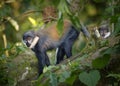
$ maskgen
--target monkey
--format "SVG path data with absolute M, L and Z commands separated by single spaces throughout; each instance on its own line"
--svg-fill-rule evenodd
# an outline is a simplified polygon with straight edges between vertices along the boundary
M 96 39 L 100 39 L 98 38 L 102 39 L 100 38 L 104 39 L 108 38 L 111 34 L 110 27 L 106 24 L 102 25 L 98 26 L 100 27 L 94 27 L 92 31 L 94 33 L 92 34 Z
M 32 45 L 31 49 L 33 50 L 31 51 L 34 51 L 36 56 L 38 60 L 38 67 L 39 65 L 38 69 L 39 77 L 43 72 L 44 65 L 45 66 L 49 66 L 50 64 L 50 62 L 48 56 L 46 52 L 53 49 L 57 49 L 56 60 L 56 64 L 58 64 L 63 60 L 65 55 L 66 55 L 67 58 L 70 58 L 72 55 L 72 47 L 74 43 L 77 39 L 80 33 L 80 30 L 79 32 L 73 24 L 72 26 L 72 23 L 70 21 L 66 20 L 63 23 L 63 28 L 62 35 L 60 35 L 58 30 L 57 29 L 57 23 L 55 23 L 50 26 L 46 28 L 35 31 L 33 30 L 28 31 L 23 34 L 23 42 L 28 46 L 26 47 L 30 47 Z M 37 42 L 33 44 L 34 40 L 34 39 L 38 41 Z M 37 38 L 37 39 L 34 38 L 38 37 Z
M 99 32 L 101 37 L 104 38 L 104 39 L 109 37 L 111 33 L 109 29 L 108 25 L 101 25 L 98 29 Z

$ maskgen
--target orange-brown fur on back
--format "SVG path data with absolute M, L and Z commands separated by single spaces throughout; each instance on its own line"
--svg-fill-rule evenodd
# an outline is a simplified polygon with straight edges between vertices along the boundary
M 63 36 L 69 29 L 69 28 L 71 25 L 70 21 L 66 20 L 64 22 L 63 28 L 62 35 L 60 36 L 59 32 L 57 28 L 57 23 L 52 24 L 52 25 L 47 28 L 45 28 L 41 30 L 43 34 L 45 34 L 50 37 L 56 41 L 58 41 L 61 37 L 61 36 Z

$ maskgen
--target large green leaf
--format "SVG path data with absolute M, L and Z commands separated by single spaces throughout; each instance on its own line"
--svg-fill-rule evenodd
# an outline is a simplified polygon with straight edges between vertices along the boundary
M 92 61 L 92 67 L 95 68 L 99 68 L 100 69 L 105 67 L 108 63 L 110 59 L 110 55 L 108 54 L 107 54 L 103 55 L 103 56 L 96 59 Z
M 99 71 L 95 70 L 90 71 L 89 73 L 85 72 L 80 73 L 79 78 L 81 82 L 88 86 L 96 86 L 100 78 L 100 74 Z
M 56 74 L 52 73 L 50 73 L 50 82 L 52 86 L 58 86 Z

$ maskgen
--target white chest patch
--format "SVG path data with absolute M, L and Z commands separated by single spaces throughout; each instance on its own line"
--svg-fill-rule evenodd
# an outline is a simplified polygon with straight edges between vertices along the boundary
M 33 40 L 29 48 L 32 49 L 30 48 L 34 48 L 34 47 L 37 43 L 39 39 L 39 37 L 37 35 Z

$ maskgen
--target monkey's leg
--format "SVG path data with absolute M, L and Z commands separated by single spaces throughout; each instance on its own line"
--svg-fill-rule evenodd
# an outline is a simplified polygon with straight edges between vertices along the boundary
M 73 44 L 78 37 L 79 33 L 77 30 L 73 29 L 71 29 L 71 30 L 66 37 L 66 38 L 64 42 L 64 47 L 65 53 L 67 57 L 68 58 L 72 56 L 72 48 Z
M 64 47 L 65 53 L 67 57 L 68 58 L 72 56 L 72 48 L 73 42 L 71 41 L 67 41 L 69 42 L 65 42 Z
M 48 67 L 50 64 L 49 58 L 46 53 L 45 54 L 45 63 Z
M 57 60 L 56 64 L 58 64 L 63 60 L 65 53 L 63 46 L 61 45 L 58 49 L 57 56 Z
M 38 60 L 38 72 L 40 76 L 43 72 L 43 69 L 45 65 L 45 56 L 46 56 L 44 52 L 40 53 L 42 52 L 35 52 Z

